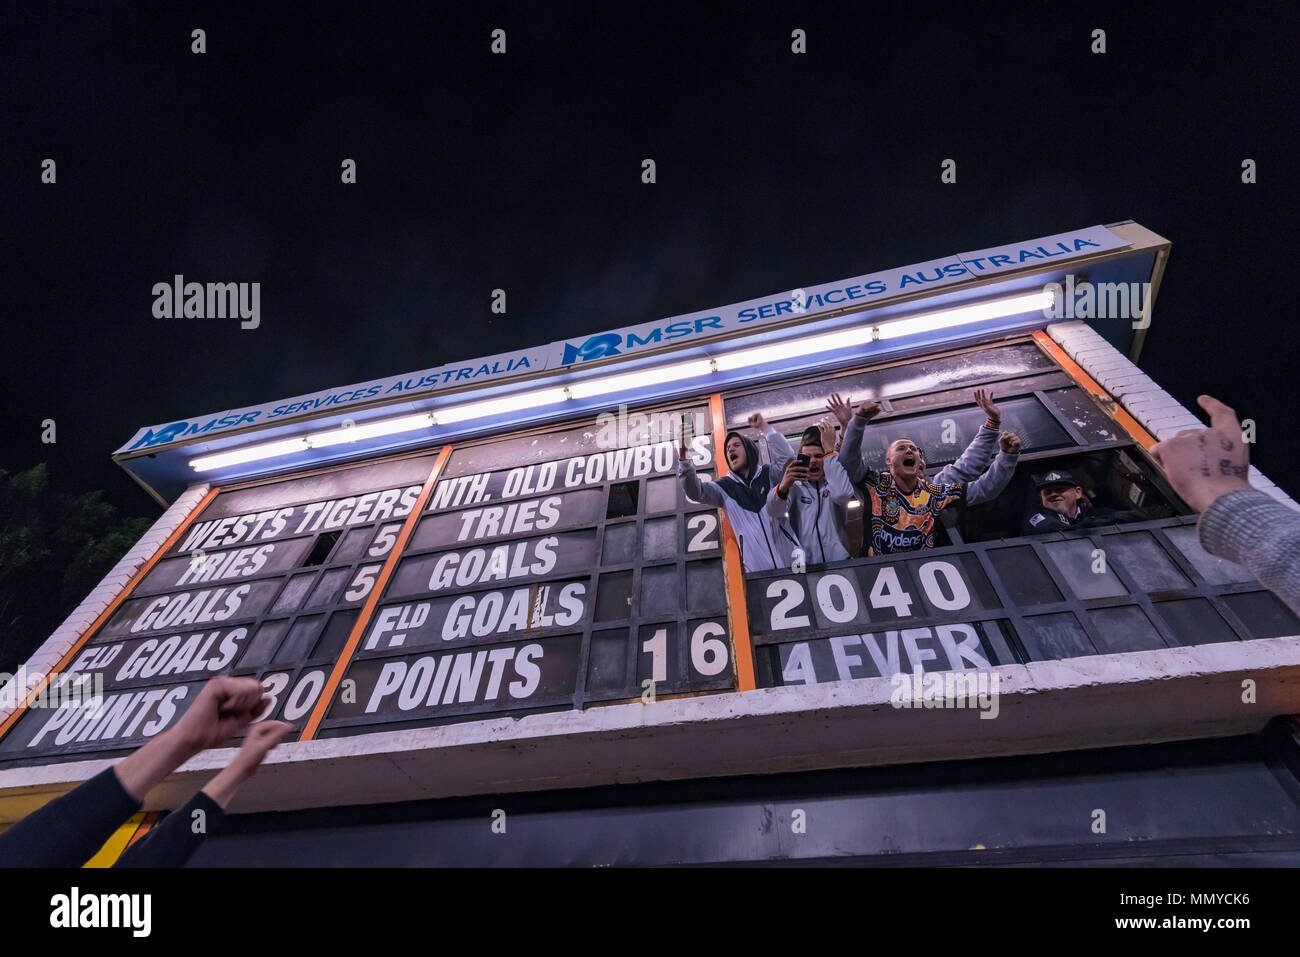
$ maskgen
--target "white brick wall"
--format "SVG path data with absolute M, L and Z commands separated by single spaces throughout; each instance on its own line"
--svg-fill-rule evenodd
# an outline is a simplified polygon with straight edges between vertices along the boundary
M 1046 331 L 1070 357 L 1115 398 L 1149 432 L 1159 440 L 1171 438 L 1186 429 L 1203 428 L 1206 423 L 1181 405 L 1138 367 L 1112 346 L 1085 321 L 1074 321 L 1048 325 Z M 1300 510 L 1300 505 L 1252 466 L 1250 470 L 1250 484 L 1294 509 Z
M 210 488 L 205 483 L 191 487 L 178 498 L 26 662 L 27 673 L 51 671 L 87 630 L 133 576 L 153 555 L 190 514 Z M 0 706 L 0 722 L 6 719 L 15 708 Z

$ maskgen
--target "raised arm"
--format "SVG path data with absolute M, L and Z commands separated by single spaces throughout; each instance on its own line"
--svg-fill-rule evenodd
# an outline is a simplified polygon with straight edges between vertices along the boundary
M 995 498 L 1007 487 L 1014 473 L 1020 451 L 1020 439 L 1012 432 L 1002 432 L 997 439 L 1000 451 L 992 465 L 986 472 L 967 484 L 966 505 L 977 505 Z
M 1300 514 L 1249 485 L 1249 454 L 1235 411 L 1212 397 L 1203 394 L 1197 401 L 1211 417 L 1210 429 L 1181 431 L 1175 438 L 1156 444 L 1150 451 L 1179 495 L 1202 516 L 1197 527 L 1199 540 L 1205 551 L 1241 565 L 1300 616 Z
M 767 444 L 770 463 L 770 474 L 777 476 L 783 475 L 788 464 L 795 457 L 795 453 L 785 436 L 767 422 L 761 413 L 755 413 L 750 416 L 748 421 L 750 426 L 764 436 Z
M 978 388 L 974 393 L 975 401 L 985 413 L 986 420 L 970 443 L 956 461 L 940 470 L 930 481 L 940 485 L 958 482 L 972 482 L 985 473 L 997 451 L 1001 419 L 1000 412 L 990 393 Z
M 880 404 L 872 400 L 865 400 L 854 414 L 849 402 L 836 393 L 828 398 L 827 407 L 841 424 L 842 443 L 837 457 L 849 480 L 854 484 L 875 483 L 875 473 L 862 460 L 861 445 L 866 424 L 880 412 Z
M 725 505 L 726 497 L 722 489 L 712 482 L 701 482 L 696 472 L 688 447 L 684 444 L 679 446 L 679 477 L 687 498 L 691 501 L 721 507 Z

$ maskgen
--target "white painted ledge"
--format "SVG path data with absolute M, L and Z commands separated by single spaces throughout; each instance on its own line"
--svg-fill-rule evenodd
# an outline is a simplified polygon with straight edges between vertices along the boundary
M 896 709 L 889 703 L 893 687 L 889 679 L 866 679 L 630 704 L 281 745 L 235 799 L 231 813 L 387 802 L 655 781 L 1026 754 L 1231 735 L 1258 731 L 1273 716 L 1300 712 L 1300 636 L 999 666 L 999 716 L 991 721 L 968 709 Z M 0 771 L 0 823 L 11 822 L 112 764 L 99 760 Z M 225 748 L 195 757 L 149 795 L 145 809 L 178 808 L 235 754 Z M 1255 682 L 1256 703 L 1242 703 L 1244 680 Z

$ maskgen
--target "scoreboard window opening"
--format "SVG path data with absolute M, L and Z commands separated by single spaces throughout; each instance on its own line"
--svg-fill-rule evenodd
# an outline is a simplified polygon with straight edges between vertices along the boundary
M 1205 554 L 1195 539 L 1195 519 L 1161 480 L 1144 452 L 1083 389 L 1032 341 L 960 350 L 724 395 L 728 428 L 744 428 L 751 413 L 760 411 L 794 445 L 805 428 L 825 415 L 825 397 L 836 391 L 856 405 L 870 397 L 883 409 L 866 429 L 863 446 L 869 465 L 883 469 L 887 443 L 903 435 L 922 445 L 931 474 L 958 458 L 986 418 L 971 396 L 977 386 L 991 390 L 1001 414 L 1000 429 L 1020 435 L 1023 449 L 1009 485 L 993 502 L 959 510 L 956 520 L 936 531 L 936 549 L 745 575 L 746 597 L 759 686 L 827 681 L 913 671 L 969 670 L 1010 663 L 1142 650 L 1297 633 L 1300 622 L 1241 568 Z M 1142 519 L 1131 523 L 1021 538 L 1027 520 L 1040 506 L 1035 477 L 1053 469 L 1070 470 L 1093 505 L 1129 511 Z M 845 512 L 850 554 L 861 552 L 864 508 Z

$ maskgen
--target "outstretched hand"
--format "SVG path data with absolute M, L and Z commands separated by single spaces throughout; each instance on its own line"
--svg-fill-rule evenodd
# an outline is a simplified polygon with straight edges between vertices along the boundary
M 827 400 L 826 407 L 840 424 L 842 428 L 847 428 L 853 414 L 850 402 L 837 393 L 829 396 Z
M 836 441 L 836 431 L 833 417 L 828 415 L 822 417 L 817 423 L 820 434 L 821 443 L 824 453 L 828 455 L 832 453 L 835 449 Z
M 1001 421 L 1000 412 L 992 397 L 991 391 L 983 389 L 975 389 L 974 396 L 976 402 L 984 412 L 988 420 L 994 427 L 998 427 Z
M 1149 452 L 1161 466 L 1174 489 L 1196 512 L 1202 512 L 1220 496 L 1229 492 L 1249 488 L 1249 454 L 1236 413 L 1233 409 L 1211 396 L 1201 395 L 1197 403 L 1210 415 L 1211 425 L 1209 429 L 1185 430 L 1172 439 L 1157 443 Z

